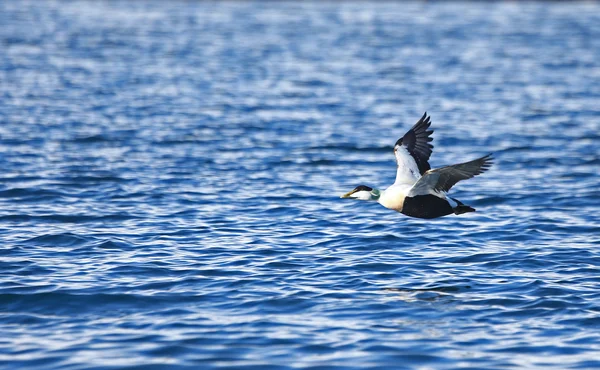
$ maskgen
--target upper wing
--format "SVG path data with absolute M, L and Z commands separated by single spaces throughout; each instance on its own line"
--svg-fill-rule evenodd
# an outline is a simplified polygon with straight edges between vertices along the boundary
M 430 142 L 434 139 L 430 137 L 434 130 L 427 130 L 431 124 L 430 117 L 425 113 L 417 123 L 401 138 L 396 141 L 394 148 L 394 152 L 398 167 L 396 179 L 396 183 L 413 183 L 419 179 L 430 167 L 428 160 L 432 152 L 433 146 Z
M 462 180 L 468 179 L 487 171 L 493 163 L 492 154 L 487 155 L 475 160 L 427 171 L 409 192 L 409 196 L 423 195 L 427 194 L 445 192 L 449 191 L 456 183 Z

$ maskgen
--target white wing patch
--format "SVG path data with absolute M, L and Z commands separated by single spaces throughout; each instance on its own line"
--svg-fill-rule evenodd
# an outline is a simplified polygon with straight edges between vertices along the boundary
M 401 184 L 407 184 L 412 185 L 416 183 L 421 177 L 417 164 L 415 160 L 410 154 L 408 150 L 402 145 L 397 145 L 394 149 L 396 160 L 398 166 L 397 170 L 396 179 L 394 185 Z

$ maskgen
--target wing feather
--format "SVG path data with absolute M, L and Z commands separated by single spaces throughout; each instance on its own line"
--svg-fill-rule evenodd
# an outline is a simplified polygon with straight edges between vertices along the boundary
M 396 141 L 394 149 L 399 167 L 401 164 L 398 158 L 399 147 L 403 146 L 414 160 L 418 168 L 420 174 L 422 175 L 431 168 L 428 161 L 432 152 L 433 146 L 430 142 L 434 139 L 430 135 L 435 131 L 427 129 L 431 126 L 431 120 L 426 111 L 419 121 L 401 138 Z
M 409 193 L 409 196 L 421 195 L 425 194 L 447 192 L 459 181 L 471 178 L 488 170 L 493 163 L 492 155 L 489 154 L 478 159 L 467 162 L 444 167 L 427 171 L 413 187 Z

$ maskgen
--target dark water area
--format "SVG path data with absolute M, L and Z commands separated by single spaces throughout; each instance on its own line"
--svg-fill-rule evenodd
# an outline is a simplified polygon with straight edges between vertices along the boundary
M 600 369 L 600 3 L 590 2 L 406 3 L 302 2 L 4 1 L 0 3 L 0 358 L 1 369 L 506 369 L 517 368 Z M 384 189 L 395 181 L 394 142 L 426 111 L 432 116 L 435 148 L 430 162 L 434 168 L 494 153 L 497 161 L 489 172 L 455 186 L 450 194 L 478 210 L 474 213 L 431 220 L 412 219 L 372 203 L 338 199 L 360 183 Z

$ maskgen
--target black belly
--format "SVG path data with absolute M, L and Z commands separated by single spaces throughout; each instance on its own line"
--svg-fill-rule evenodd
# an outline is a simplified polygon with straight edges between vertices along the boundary
M 453 213 L 453 210 L 448 201 L 432 195 L 420 195 L 418 196 L 405 198 L 403 206 L 402 213 L 408 216 L 419 218 L 430 219 L 447 215 Z

